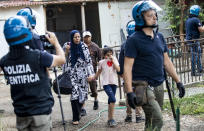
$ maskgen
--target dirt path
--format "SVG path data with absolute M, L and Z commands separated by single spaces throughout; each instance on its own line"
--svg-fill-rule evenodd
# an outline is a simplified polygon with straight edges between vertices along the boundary
M 69 100 L 69 96 L 62 96 L 62 101 L 66 125 L 68 131 L 75 131 L 81 128 L 87 123 L 92 120 L 96 118 L 99 111 L 106 109 L 107 109 L 107 105 L 105 101 L 106 101 L 107 97 L 102 93 L 100 93 L 99 96 L 99 101 L 101 100 L 100 104 L 99 105 L 99 110 L 96 111 L 92 109 L 93 107 L 93 103 L 92 99 L 88 100 L 85 107 L 87 111 L 87 116 L 83 117 L 82 118 L 79 125 L 74 127 L 71 123 L 72 118 L 71 105 Z M 119 109 L 115 111 L 115 119 L 118 123 L 118 126 L 114 128 L 108 128 L 106 124 L 107 120 L 107 112 L 103 112 L 101 115 L 100 119 L 99 119 L 94 123 L 83 130 L 85 131 L 126 131 L 124 130 L 133 131 L 142 131 L 144 127 L 144 122 L 139 124 L 135 123 L 135 118 L 133 117 L 134 118 L 132 123 L 125 123 L 124 121 L 126 114 L 126 113 L 125 109 Z M 13 109 L 12 102 L 10 96 L 10 89 L 7 85 L 6 87 L 1 75 L 0 82 L 0 109 L 4 109 L 5 113 L 0 116 L 0 131 L 17 131 L 15 128 L 15 114 L 13 113 Z M 181 131 L 203 131 L 204 129 L 204 117 L 196 116 L 181 116 Z M 55 98 L 55 105 L 53 109 L 52 117 L 53 123 L 53 131 L 63 131 L 63 128 L 61 124 L 61 114 L 59 104 L 59 100 L 55 94 L 53 92 L 53 94 Z M 164 124 L 163 131 L 175 131 L 176 129 L 175 123 L 172 117 L 172 115 L 165 112 L 163 112 Z

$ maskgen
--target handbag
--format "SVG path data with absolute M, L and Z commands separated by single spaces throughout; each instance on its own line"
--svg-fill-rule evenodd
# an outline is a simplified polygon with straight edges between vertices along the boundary
M 66 95 L 71 94 L 72 92 L 72 85 L 70 75 L 70 71 L 66 70 L 68 71 L 65 71 L 65 64 L 64 67 L 64 72 L 58 76 L 53 82 L 53 89 L 56 94 L 59 94 L 58 92 L 57 81 L 56 79 L 58 79 L 60 94 L 65 94 Z M 67 57 L 67 61 L 66 65 L 68 66 L 68 59 Z
M 71 94 L 72 92 L 72 86 L 70 77 L 70 73 L 68 73 L 68 71 L 65 72 L 59 75 L 53 82 L 53 89 L 56 94 L 59 94 L 58 92 L 57 81 L 56 79 L 58 79 L 59 86 L 60 92 L 60 94 L 65 94 L 66 95 Z

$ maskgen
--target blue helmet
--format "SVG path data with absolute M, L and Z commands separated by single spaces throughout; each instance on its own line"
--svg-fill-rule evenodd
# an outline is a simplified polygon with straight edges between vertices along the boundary
M 19 11 L 18 11 L 17 15 L 26 17 L 29 22 L 30 26 L 34 29 L 36 25 L 36 18 L 32 11 L 33 10 L 29 7 L 25 7 L 27 8 L 24 8 Z
M 4 34 L 5 38 L 9 45 L 10 46 L 12 46 L 22 44 L 32 39 L 32 35 L 30 29 L 29 30 L 27 22 L 25 18 L 21 16 L 13 16 L 15 17 L 11 17 L 7 20 L 6 21 L 4 25 Z
M 132 16 L 136 23 L 136 27 L 141 27 L 145 26 L 145 23 L 142 13 L 143 12 L 150 10 L 156 10 L 154 11 L 159 10 L 161 10 L 161 8 L 152 1 L 139 1 L 141 2 L 137 2 L 133 7 L 132 12 Z
M 198 16 L 201 9 L 198 5 L 194 5 L 190 7 L 190 14 L 192 14 Z
M 126 30 L 128 34 L 128 36 L 129 36 L 135 32 L 135 22 L 136 21 L 132 20 L 128 22 L 126 26 Z

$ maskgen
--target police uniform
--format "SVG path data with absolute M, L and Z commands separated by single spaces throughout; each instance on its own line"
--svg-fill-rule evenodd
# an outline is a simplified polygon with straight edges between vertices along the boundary
M 186 38 L 187 40 L 198 39 L 200 38 L 200 33 L 198 29 L 198 27 L 201 27 L 202 25 L 200 21 L 197 17 L 189 17 L 186 22 Z
M 43 44 L 41 40 L 39 35 L 33 32 L 32 31 L 32 36 L 33 36 L 30 43 L 29 44 L 30 48 L 35 49 L 44 50 Z
M 124 60 L 125 50 L 125 46 L 126 42 L 124 42 L 121 46 L 120 54 L 119 55 L 119 59 L 120 71 L 116 73 L 118 73 L 118 75 L 123 75 L 124 71 Z M 135 111 L 136 119 L 136 123 L 137 121 L 138 118 L 143 120 L 142 117 L 142 111 L 141 106 L 137 106 Z M 131 116 L 132 118 L 132 112 L 131 108 L 128 104 L 128 100 L 126 97 L 126 103 L 127 109 L 126 111 L 127 115 L 126 120 L 129 115 L 129 117 Z M 128 93 L 126 91 L 126 88 L 124 87 L 124 92 L 124 93 Z M 124 83 L 123 86 L 124 86 L 126 86 L 125 85 Z
M 139 30 L 141 31 L 137 31 L 132 35 L 128 38 L 125 47 L 125 56 L 127 57 L 134 58 L 134 62 L 132 70 L 132 78 L 133 82 L 136 81 L 144 81 L 148 83 L 148 87 L 146 92 L 147 96 L 147 103 L 145 103 L 142 107 L 145 113 L 146 118 L 145 119 L 145 127 L 148 128 L 152 123 L 153 130 L 155 126 L 156 127 L 160 129 L 161 129 L 163 124 L 161 108 L 163 104 L 163 86 L 161 86 L 165 78 L 164 77 L 164 54 L 168 49 L 163 36 L 161 33 L 158 33 L 154 32 L 154 38 L 151 38 L 151 36 L 146 35 L 143 31 Z
M 36 125 L 44 124 L 47 122 L 46 119 L 51 119 L 50 113 L 52 112 L 52 108 L 54 104 L 54 99 L 51 92 L 51 88 L 46 70 L 46 68 L 51 66 L 54 57 L 50 54 L 36 50 L 28 49 L 21 49 L 20 54 L 14 55 L 12 49 L 10 49 L 10 52 L 3 57 L 0 61 L 0 66 L 3 71 L 8 84 L 10 84 L 11 90 L 11 97 L 13 101 L 14 111 L 17 116 L 17 127 L 19 130 L 25 128 L 27 122 L 28 126 L 31 119 L 28 119 L 28 117 L 36 116 L 40 116 L 41 119 L 38 118 Z M 23 119 L 25 121 L 26 118 L 29 121 L 22 123 Z M 47 127 L 50 128 L 51 120 Z M 40 129 L 43 130 L 45 129 Z
M 192 55 L 191 64 L 192 62 L 191 66 L 192 70 L 192 75 L 195 75 L 195 73 L 200 73 L 202 72 L 202 68 L 201 55 L 201 51 L 200 42 L 196 41 L 194 42 L 188 42 L 188 43 L 190 46 L 191 53 Z M 202 25 L 200 21 L 197 17 L 190 16 L 187 20 L 185 24 L 186 26 L 186 40 L 188 40 L 199 39 L 200 37 L 200 33 L 198 29 L 198 27 L 201 27 Z M 197 65 L 197 70 L 198 68 L 197 72 L 196 71 L 196 67 Z

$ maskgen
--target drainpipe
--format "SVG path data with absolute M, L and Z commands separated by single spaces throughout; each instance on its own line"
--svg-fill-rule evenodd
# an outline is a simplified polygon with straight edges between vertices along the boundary
M 84 8 L 86 4 L 84 1 L 81 6 L 81 12 L 82 26 L 82 32 L 86 30 L 85 16 L 85 8 Z

